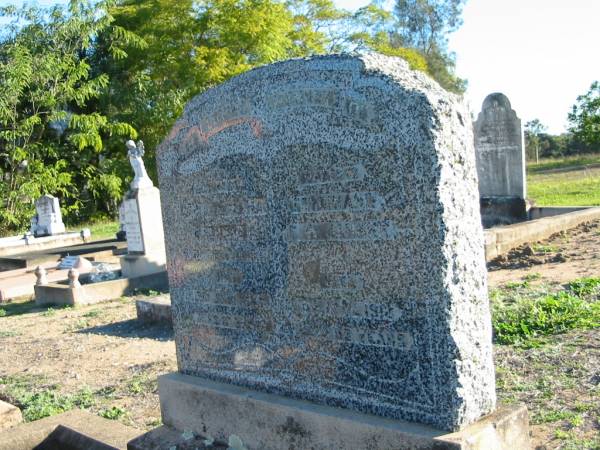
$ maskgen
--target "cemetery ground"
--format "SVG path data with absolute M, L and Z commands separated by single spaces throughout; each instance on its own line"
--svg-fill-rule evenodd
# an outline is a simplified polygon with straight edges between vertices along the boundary
M 539 164 L 529 163 L 527 167 L 528 197 L 534 199 L 536 206 L 600 206 L 600 156 L 594 155 L 571 157 L 556 159 L 541 160 Z
M 600 220 L 537 243 L 525 245 L 489 264 L 490 295 L 492 302 L 496 338 L 495 357 L 499 403 L 526 402 L 530 412 L 534 449 L 600 449 Z M 91 306 L 72 308 L 36 308 L 34 302 L 20 301 L 0 306 L 0 399 L 19 405 L 28 421 L 59 413 L 72 408 L 84 408 L 103 417 L 118 420 L 143 431 L 161 425 L 156 382 L 158 375 L 177 370 L 172 331 L 160 326 L 143 325 L 137 322 L 133 296 Z

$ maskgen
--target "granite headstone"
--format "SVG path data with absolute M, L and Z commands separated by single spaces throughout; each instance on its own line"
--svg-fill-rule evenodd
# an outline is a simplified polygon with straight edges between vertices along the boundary
M 525 218 L 526 208 L 525 202 L 526 194 L 525 159 L 521 121 L 511 106 L 509 99 L 503 93 L 494 93 L 486 96 L 474 127 L 476 158 L 483 218 L 486 225 L 492 225 L 496 223 L 509 223 L 516 220 Z
M 373 55 L 358 57 L 343 55 L 292 60 L 252 70 L 192 99 L 157 153 L 178 364 L 181 373 L 286 396 L 387 417 L 431 424 L 447 431 L 461 428 L 495 409 L 495 388 L 491 344 L 491 329 L 471 123 L 462 103 L 424 75 L 410 70 L 402 59 Z
M 65 232 L 65 227 L 63 221 L 58 198 L 48 195 L 44 195 L 35 201 L 36 215 L 31 222 L 31 233 L 35 236 L 53 235 L 63 233 Z

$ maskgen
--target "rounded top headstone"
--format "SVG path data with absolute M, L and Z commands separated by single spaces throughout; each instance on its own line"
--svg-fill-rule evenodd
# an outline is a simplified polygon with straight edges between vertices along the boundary
M 498 93 L 493 93 L 488 95 L 484 100 L 482 107 L 483 110 L 492 108 L 496 108 L 501 107 L 509 110 L 512 109 L 511 104 L 508 98 L 505 94 L 497 92 Z
M 413 71 L 401 58 L 373 55 L 331 55 L 285 61 L 246 72 L 192 99 L 157 152 L 172 305 L 179 369 L 183 373 L 379 415 L 428 423 L 444 429 L 457 429 L 494 410 L 495 393 L 485 266 L 471 125 L 468 112 L 459 97 L 447 92 L 424 73 Z

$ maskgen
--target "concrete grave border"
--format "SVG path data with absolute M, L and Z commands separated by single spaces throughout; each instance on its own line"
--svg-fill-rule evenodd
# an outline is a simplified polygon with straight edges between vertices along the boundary
M 530 220 L 510 225 L 495 227 L 484 230 L 486 260 L 489 261 L 525 243 L 534 242 L 545 239 L 556 233 L 576 227 L 583 223 L 600 219 L 600 207 L 549 207 L 532 208 L 529 213 Z

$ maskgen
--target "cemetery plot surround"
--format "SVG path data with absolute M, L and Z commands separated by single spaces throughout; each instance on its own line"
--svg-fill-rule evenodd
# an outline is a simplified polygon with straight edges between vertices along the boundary
M 400 59 L 371 55 L 359 57 L 331 56 L 289 61 L 250 71 L 193 99 L 157 153 L 178 364 L 182 373 L 388 417 L 428 423 L 447 430 L 459 429 L 493 410 L 495 402 L 490 323 L 472 134 L 466 109 L 456 99 L 426 77 L 410 70 Z

